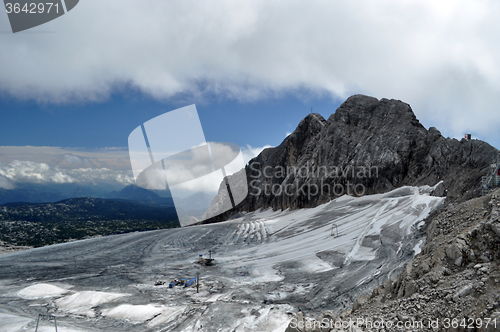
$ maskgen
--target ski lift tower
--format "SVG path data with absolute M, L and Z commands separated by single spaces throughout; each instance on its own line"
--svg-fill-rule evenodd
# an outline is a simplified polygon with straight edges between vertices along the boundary
M 338 228 L 336 224 L 337 223 L 332 223 L 331 234 L 331 236 L 336 237 L 338 237 L 339 233 L 338 232 Z
M 491 164 L 490 165 L 490 175 L 481 177 L 481 193 L 483 196 L 487 194 L 490 187 L 491 188 L 495 188 L 499 186 L 500 182 L 500 152 L 498 152 L 496 158 L 495 163 Z
M 39 326 L 40 320 L 44 320 L 53 321 L 54 323 L 55 331 L 58 332 L 57 325 L 57 320 L 55 316 L 53 315 L 49 315 L 39 314 L 36 326 L 35 332 L 38 332 L 38 328 Z
M 488 186 L 488 176 L 482 176 L 481 181 L 481 194 L 482 196 L 487 195 L 489 189 Z

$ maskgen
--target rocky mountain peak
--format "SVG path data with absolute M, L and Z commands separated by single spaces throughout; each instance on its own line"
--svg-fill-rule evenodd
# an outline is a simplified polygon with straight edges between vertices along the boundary
M 296 164 L 297 160 L 301 153 L 301 152 L 319 133 L 326 126 L 326 120 L 319 114 L 315 113 L 311 113 L 304 118 L 293 132 L 285 138 L 283 142 L 278 147 L 265 149 L 257 157 L 253 159 L 253 163 L 266 163 L 271 159 L 274 163 L 277 156 L 279 154 L 281 164 L 290 166 Z
M 323 129 L 326 124 L 326 120 L 319 114 L 315 113 L 311 113 L 302 120 L 294 131 L 286 138 L 284 142 L 289 141 L 295 145 L 303 145 L 308 143 L 313 138 Z
M 444 137 L 434 126 L 428 130 L 419 122 L 409 105 L 399 100 L 380 99 L 362 95 L 355 95 L 348 98 L 326 121 L 318 114 L 309 114 L 300 122 L 295 131 L 291 134 L 277 147 L 264 150 L 260 155 L 250 161 L 245 170 L 249 187 L 249 196 L 233 210 L 219 219 L 241 211 L 252 211 L 260 208 L 291 209 L 314 207 L 342 195 L 363 195 L 387 192 L 403 185 L 434 185 L 442 180 L 448 198 L 464 200 L 479 195 L 480 177 L 488 174 L 490 164 L 495 160 L 498 150 L 481 140 L 458 140 Z
M 350 97 L 332 114 L 328 120 L 329 126 L 334 122 L 338 122 L 364 129 L 379 129 L 388 126 L 392 126 L 396 125 L 396 128 L 410 124 L 421 130 L 426 130 L 419 122 L 412 110 L 409 104 L 393 99 L 389 100 L 384 98 L 379 101 L 377 98 L 361 95 L 355 95 Z

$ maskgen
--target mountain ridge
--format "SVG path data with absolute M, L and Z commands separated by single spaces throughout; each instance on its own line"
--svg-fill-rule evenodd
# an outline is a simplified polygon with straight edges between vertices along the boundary
M 18 183 L 14 189 L 0 189 L 0 205 L 11 203 L 52 203 L 67 199 L 85 197 L 107 199 L 122 199 L 141 203 L 152 206 L 161 206 L 166 207 L 173 206 L 173 201 L 168 192 L 162 193 L 164 196 L 159 195 L 157 192 L 139 187 L 134 184 L 125 186 L 119 190 L 111 190 L 105 187 L 96 189 L 89 186 L 72 184 L 64 184 L 22 183 Z
M 405 185 L 415 186 L 428 185 L 432 186 L 442 181 L 449 200 L 465 200 L 480 195 L 480 177 L 486 175 L 499 150 L 480 140 L 459 140 L 443 137 L 437 128 L 431 127 L 427 130 L 419 121 L 408 104 L 398 100 L 380 99 L 362 95 L 350 96 L 326 121 L 320 114 L 309 114 L 299 124 L 296 130 L 277 147 L 265 149 L 244 168 L 250 193 L 245 200 L 228 212 L 213 218 L 207 219 L 205 223 L 222 221 L 239 212 L 270 208 L 279 210 L 315 207 L 347 192 L 350 185 L 363 190 L 362 194 L 383 193 Z M 376 170 L 371 176 L 358 177 L 356 172 L 340 172 L 340 176 L 314 176 L 314 170 L 322 167 L 328 168 Z M 311 188 L 329 187 L 331 192 L 312 195 L 310 191 L 299 190 L 305 186 Z M 303 170 L 306 175 L 286 172 L 269 172 L 269 170 L 287 170 L 291 168 Z M 225 195 L 224 190 L 220 190 L 218 196 Z M 343 187 L 343 192 L 333 190 Z

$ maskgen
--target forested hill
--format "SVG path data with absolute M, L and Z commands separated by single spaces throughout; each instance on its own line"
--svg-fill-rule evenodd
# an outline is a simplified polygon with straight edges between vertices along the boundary
M 126 200 L 114 200 L 91 198 L 84 197 L 68 199 L 54 203 L 11 203 L 0 206 L 0 241 L 15 245 L 24 245 L 37 247 L 46 245 L 91 237 L 140 231 L 180 227 L 174 207 L 153 207 Z

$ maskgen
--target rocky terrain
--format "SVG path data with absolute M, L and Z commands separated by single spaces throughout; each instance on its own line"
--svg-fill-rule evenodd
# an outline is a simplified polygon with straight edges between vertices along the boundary
M 276 210 L 314 207 L 344 194 L 369 194 L 386 192 L 404 185 L 433 185 L 442 180 L 448 200 L 466 200 L 479 195 L 481 176 L 488 174 L 490 165 L 496 158 L 498 150 L 483 141 L 446 138 L 433 126 L 428 131 L 419 121 L 408 104 L 398 100 L 378 99 L 362 95 L 356 95 L 349 98 L 326 120 L 320 114 L 311 114 L 302 120 L 294 132 L 277 147 L 264 150 L 260 155 L 251 160 L 245 170 L 249 187 L 249 196 L 234 209 L 221 216 L 207 220 L 207 223 L 224 220 L 240 211 L 250 211 L 271 207 Z M 218 197 L 218 202 L 228 198 Z
M 354 302 L 352 310 L 340 312 L 326 311 L 314 320 L 299 313 L 292 321 L 286 332 L 307 331 L 402 331 L 500 331 L 500 188 L 486 196 L 474 199 L 458 204 L 449 204 L 430 217 L 424 227 L 428 238 L 421 252 L 411 261 L 405 264 L 400 274 L 374 289 L 371 293 L 360 296 Z M 348 329 L 349 322 L 353 322 Z

